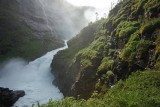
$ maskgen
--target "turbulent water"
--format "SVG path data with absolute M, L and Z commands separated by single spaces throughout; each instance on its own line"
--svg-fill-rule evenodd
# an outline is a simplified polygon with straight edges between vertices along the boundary
M 58 51 L 66 49 L 68 47 L 66 41 L 65 42 L 65 46 L 61 48 L 54 50 L 35 60 L 31 62 L 27 63 L 25 61 L 18 59 L 13 59 L 11 60 L 1 67 L 0 72 L 0 87 L 7 87 L 14 90 L 24 90 L 26 94 L 25 96 L 21 98 L 16 102 L 15 106 L 21 107 L 25 105 L 31 106 L 34 103 L 40 102 L 41 104 L 45 103 L 51 99 L 55 100 L 59 99 L 63 97 L 62 93 L 60 93 L 59 89 L 55 86 L 52 85 L 53 78 L 54 78 L 52 74 L 51 75 L 51 70 L 50 65 L 54 56 Z

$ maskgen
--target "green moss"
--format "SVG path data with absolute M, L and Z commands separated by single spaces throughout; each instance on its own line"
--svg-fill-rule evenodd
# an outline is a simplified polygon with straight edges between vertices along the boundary
M 155 29 L 158 28 L 159 28 L 160 24 L 160 18 L 155 18 L 151 20 L 150 20 L 145 23 L 144 22 L 144 26 L 143 24 L 142 27 L 140 29 L 141 33 L 144 34 L 152 34 Z
M 144 53 L 148 51 L 148 47 L 151 45 L 151 41 L 147 40 L 142 40 L 138 41 L 133 41 L 128 43 L 123 51 L 120 56 L 123 60 L 125 60 L 129 62 L 134 60 L 137 55 L 142 55 L 140 54 Z
M 157 35 L 156 44 L 156 54 L 160 53 L 160 30 L 157 30 L 156 35 Z
M 92 59 L 96 58 L 96 57 L 98 53 L 97 51 L 86 48 L 87 49 L 84 49 L 78 52 L 79 53 L 75 56 L 79 59 L 80 58 L 84 59 L 82 58 L 87 58 Z
M 158 81 L 160 81 L 159 76 L 160 76 L 160 72 L 146 71 L 144 72 L 138 72 L 134 73 L 124 82 L 120 81 L 113 89 L 112 88 L 107 96 L 106 94 L 106 100 L 109 104 L 110 101 L 110 105 L 111 107 L 113 106 L 117 107 L 118 106 L 124 106 L 124 105 L 128 107 L 132 106 L 139 107 L 145 107 L 158 106 L 160 103 L 160 95 L 158 91 L 159 91 L 160 87 L 160 85 Z M 108 98 L 110 99 L 107 99 Z
M 155 107 L 160 105 L 160 92 L 159 94 L 160 86 L 160 80 L 159 75 L 160 77 L 160 72 L 154 71 L 147 71 L 143 72 L 136 72 L 131 75 L 126 81 L 119 81 L 117 85 L 116 85 L 111 89 L 109 91 L 104 97 L 100 97 L 97 93 L 94 94 L 95 96 L 87 100 L 82 100 L 84 99 L 78 100 L 77 100 L 73 98 L 66 98 L 59 101 L 51 101 L 50 99 L 49 103 L 45 104 L 46 105 L 41 105 L 41 107 L 76 107 L 74 106 L 79 107 Z
M 112 59 L 109 57 L 104 57 L 101 62 L 100 66 L 99 66 L 97 71 L 99 75 L 100 72 L 107 72 L 112 65 L 113 63 L 113 59 Z
M 157 59 L 155 66 L 157 70 L 160 70 L 160 55 Z
M 123 22 L 122 20 L 121 22 L 117 27 L 116 32 L 116 36 L 118 36 L 120 38 L 126 38 L 130 37 L 131 33 L 132 34 L 139 28 L 140 24 L 136 21 L 125 21 Z
M 96 59 L 103 56 L 100 56 L 103 54 L 104 46 L 106 46 L 106 43 L 103 41 L 106 41 L 106 37 L 104 36 L 100 36 L 97 40 L 93 41 L 88 47 L 81 50 L 76 54 L 73 60 L 75 60 L 72 62 L 76 62 L 77 60 L 90 59 L 91 60 Z
M 56 57 L 62 56 L 61 57 L 64 59 L 63 62 L 64 60 L 63 64 L 68 65 L 68 67 L 72 65 L 74 62 L 75 64 L 76 59 L 75 56 L 81 56 L 80 54 L 84 52 L 78 52 L 81 50 L 86 47 L 94 40 L 95 36 L 94 34 L 95 34 L 98 29 L 98 28 L 100 25 L 100 23 L 98 22 L 95 23 L 90 23 L 87 27 L 83 28 L 79 34 L 70 40 L 68 42 L 68 46 L 69 48 L 65 50 L 59 52 Z M 93 57 L 96 55 L 92 55 L 92 54 L 96 54 L 96 52 L 91 52 L 92 58 Z M 86 49 L 87 53 L 89 50 Z M 85 56 L 85 53 L 84 54 Z
M 93 65 L 91 61 L 92 60 L 86 59 L 82 59 L 81 62 L 81 66 L 83 66 L 85 68 L 92 67 Z
M 125 21 L 127 18 L 126 14 L 123 14 L 123 15 L 119 17 L 118 15 L 117 18 L 113 19 L 114 21 L 113 22 L 113 26 L 117 26 L 120 22 Z
M 133 34 L 131 36 L 128 42 L 125 46 L 122 52 L 122 53 L 118 56 L 124 60 L 129 62 L 134 60 L 136 57 L 137 56 L 142 54 L 146 52 L 146 53 L 148 52 L 148 48 L 152 43 L 152 41 L 148 40 L 141 39 L 140 36 L 141 38 L 139 31 L 138 31 Z
M 159 4 L 158 0 L 148 0 L 148 1 L 145 5 L 144 7 L 146 12 L 151 12 L 153 15 L 160 11 L 160 2 Z
M 133 0 L 133 3 L 131 11 L 132 11 L 132 15 L 142 14 L 144 12 L 144 8 L 143 7 L 148 0 Z
M 126 71 L 134 66 L 134 64 L 137 64 L 139 60 L 138 57 L 143 62 L 147 64 L 146 59 L 147 61 L 147 55 L 149 54 L 148 49 L 153 48 L 153 58 L 155 54 L 157 59 L 154 66 L 156 70 L 159 70 L 160 62 L 160 57 L 158 56 L 160 51 L 159 21 L 158 15 L 159 11 L 159 0 L 123 0 L 111 10 L 110 14 L 108 19 L 101 21 L 101 26 L 99 26 L 97 31 L 93 34 L 95 38 L 92 42 L 80 49 L 75 53 L 74 60 L 72 67 L 77 66 L 78 62 L 80 62 L 79 70 L 82 67 L 91 67 L 92 72 L 94 72 L 92 76 L 85 79 L 88 80 L 93 76 L 95 76 L 95 72 L 97 69 L 97 81 L 95 85 L 96 89 L 96 93 L 93 93 L 93 97 L 87 100 L 79 100 L 71 99 L 71 101 L 67 100 L 68 98 L 55 102 L 55 101 L 49 103 L 55 106 L 59 106 L 64 107 L 71 103 L 73 104 L 69 106 L 84 107 L 143 107 L 160 106 L 160 96 L 159 92 L 160 88 L 160 78 L 159 80 L 160 73 L 159 71 L 151 70 L 142 71 L 134 72 L 137 70 L 134 70 L 132 75 L 128 74 L 125 74 L 125 72 L 129 73 L 133 71 Z M 126 80 L 121 80 L 111 88 L 109 89 L 111 81 L 115 79 L 119 79 L 122 77 L 119 75 L 131 75 L 128 77 L 126 76 Z M 149 11 L 152 13 L 152 17 L 149 19 L 145 19 L 145 12 Z M 111 71 L 117 70 L 118 72 L 120 68 L 123 74 L 115 74 Z M 130 68 L 124 68 L 122 62 L 126 62 Z M 124 47 L 120 46 L 111 46 L 114 45 L 121 45 L 125 42 L 123 41 L 127 42 Z M 73 43 L 77 44 L 80 37 Z M 85 81 L 81 82 L 87 85 L 90 85 Z M 66 101 L 70 101 L 67 103 L 62 103 Z M 152 36 L 156 33 L 156 37 Z M 116 51 L 118 53 L 115 57 Z M 85 69 L 86 73 L 88 69 Z M 85 36 L 82 37 L 85 38 Z M 154 48 L 155 44 L 155 50 Z M 47 107 L 53 107 L 52 106 Z

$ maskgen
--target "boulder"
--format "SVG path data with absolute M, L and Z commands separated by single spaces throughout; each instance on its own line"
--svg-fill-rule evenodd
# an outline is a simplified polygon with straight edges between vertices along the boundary
M 0 87 L 0 107 L 9 107 L 13 106 L 13 105 L 19 98 L 24 96 L 25 94 L 26 93 L 22 90 L 18 90 L 14 91 L 9 89 L 10 88 L 4 88 Z

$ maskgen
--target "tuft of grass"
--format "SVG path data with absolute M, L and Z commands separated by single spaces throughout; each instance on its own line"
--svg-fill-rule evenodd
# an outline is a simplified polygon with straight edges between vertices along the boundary
M 129 38 L 131 35 L 132 34 L 139 28 L 140 24 L 136 21 L 122 21 L 117 27 L 116 32 L 116 36 L 120 38 Z
M 82 99 L 76 100 L 76 99 L 71 97 L 67 97 L 63 99 L 58 101 L 54 101 L 50 100 L 47 104 L 41 105 L 39 106 L 42 107 L 156 107 L 160 106 L 160 92 L 159 94 L 160 86 L 160 72 L 158 71 L 150 71 L 149 70 L 142 72 L 138 71 L 133 73 L 132 74 L 127 80 L 123 81 L 121 80 L 102 97 L 101 97 L 95 92 L 92 98 L 91 98 L 87 100 Z
M 159 28 L 160 24 L 160 18 L 155 18 L 151 20 L 150 20 L 145 23 L 144 22 L 144 26 L 143 24 L 142 27 L 140 29 L 142 35 L 147 34 L 152 34 L 156 28 Z

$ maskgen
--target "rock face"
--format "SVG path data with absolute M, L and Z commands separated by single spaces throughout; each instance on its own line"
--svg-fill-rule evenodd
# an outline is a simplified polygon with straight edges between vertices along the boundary
M 88 23 L 88 21 L 85 17 L 84 15 L 85 11 L 89 9 L 94 9 L 90 7 L 82 7 L 78 8 L 71 5 L 67 2 L 64 0 L 11 0 L 13 1 L 5 0 L 0 0 L 1 4 L 4 5 L 8 6 L 17 12 L 19 17 L 22 22 L 33 30 L 37 36 L 42 37 L 46 35 L 46 33 L 60 39 L 66 39 L 73 37 L 74 35 L 75 34 Z M 82 23 L 83 21 L 83 24 L 79 24 Z
M 88 22 L 85 17 L 85 14 L 84 14 L 87 9 L 92 9 L 89 7 L 81 7 L 77 8 L 71 5 L 67 2 L 64 0 L 11 0 L 13 1 L 7 0 L 0 0 L 0 13 L 2 14 L 0 17 L 0 61 L 3 60 L 9 59 L 11 57 L 21 57 L 27 60 L 33 60 L 36 58 L 41 56 L 47 52 L 57 48 L 63 46 L 63 40 L 68 39 L 74 36 L 74 34 L 78 32 L 81 28 L 85 26 Z
M 13 106 L 13 105 L 19 98 L 24 96 L 25 94 L 26 93 L 22 90 L 12 91 L 14 90 L 9 90 L 8 88 L 4 88 L 0 87 L 0 107 L 9 107 Z
M 114 7 L 110 12 L 108 19 L 103 19 L 98 22 L 99 24 L 97 31 L 89 35 L 90 33 L 86 33 L 84 29 L 75 39 L 71 40 L 68 49 L 58 53 L 55 57 L 52 63 L 52 70 L 55 75 L 55 83 L 66 96 L 73 96 L 77 98 L 84 98 L 86 99 L 90 97 L 94 91 L 104 94 L 110 88 L 120 80 L 125 80 L 133 72 L 138 71 L 136 70 L 142 71 L 148 69 L 159 70 L 160 68 L 160 20 L 159 16 L 160 12 L 160 3 L 156 0 L 147 0 L 143 1 L 139 0 L 123 0 Z M 91 38 L 95 37 L 93 41 L 81 48 L 77 48 L 80 46 L 76 46 L 74 40 L 82 42 L 78 44 L 82 44 L 86 42 L 87 38 Z M 72 54 L 71 50 L 74 52 Z
M 75 57 L 78 51 L 86 47 L 93 41 L 95 36 L 94 33 L 96 33 L 96 32 L 98 28 L 99 22 L 95 23 L 91 23 L 88 27 L 86 27 L 82 30 L 80 34 L 78 34 L 76 38 L 74 38 L 68 42 L 68 44 L 69 48 L 60 52 L 56 55 L 55 55 L 54 59 L 51 64 L 53 75 L 54 73 L 55 79 L 53 83 L 58 86 L 61 92 L 66 96 L 73 96 L 77 98 L 89 98 L 94 89 L 94 85 L 93 85 L 96 81 L 96 79 L 94 78 L 96 74 L 96 69 L 95 69 L 99 62 L 99 58 L 97 58 L 93 59 L 94 65 L 94 66 L 84 67 L 82 65 L 81 59 L 80 57 L 75 60 L 75 63 L 73 60 Z M 87 79 L 91 77 L 94 77 L 90 79 Z M 69 53 L 71 54 L 68 54 Z M 80 96 L 77 96 L 78 95 Z

